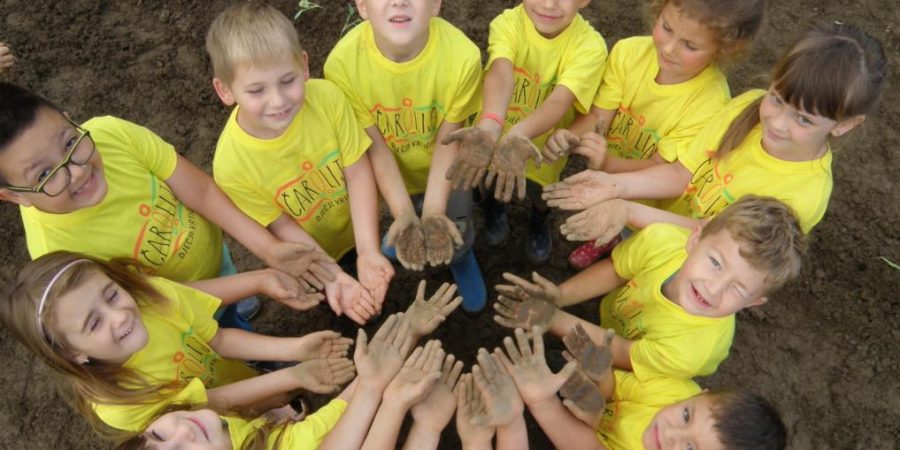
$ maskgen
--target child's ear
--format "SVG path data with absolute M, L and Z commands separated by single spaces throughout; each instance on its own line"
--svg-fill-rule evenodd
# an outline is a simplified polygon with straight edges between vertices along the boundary
M 67 355 L 67 359 L 77 364 L 82 365 L 88 364 L 90 361 L 89 357 L 85 354 L 81 353 L 71 353 Z
M 438 16 L 442 5 L 442 0 L 433 0 L 433 3 L 432 16 Z
M 228 85 L 223 81 L 217 77 L 214 77 L 212 81 L 215 90 L 217 94 L 220 99 L 225 105 L 230 106 L 235 104 L 235 99 Z
M 310 77 L 310 73 L 308 61 L 308 55 L 306 51 L 302 51 L 301 56 L 301 68 L 303 72 L 304 81 L 308 81 Z
M 368 20 L 369 19 L 367 10 L 365 2 L 365 0 L 355 0 L 359 16 L 364 20 Z
M 689 254 L 700 240 L 702 231 L 705 226 L 709 221 L 709 219 L 704 219 L 693 229 L 689 238 L 686 244 L 686 250 Z
M 762 305 L 768 302 L 768 298 L 765 296 L 756 299 L 748 303 L 746 307 L 754 307 Z
M 831 134 L 836 137 L 838 137 L 850 131 L 861 124 L 865 121 L 865 115 L 858 115 L 842 120 L 836 124 L 836 126 L 832 129 Z
M 0 200 L 9 202 L 28 207 L 32 205 L 30 201 L 26 196 L 21 193 L 12 191 L 5 189 L 0 189 Z

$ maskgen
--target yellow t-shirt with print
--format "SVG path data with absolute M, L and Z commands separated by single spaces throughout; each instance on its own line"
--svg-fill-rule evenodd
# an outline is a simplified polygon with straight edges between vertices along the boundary
M 718 318 L 703 317 L 689 314 L 662 294 L 663 284 L 679 270 L 687 258 L 686 246 L 691 231 L 665 222 L 648 226 L 615 248 L 611 256 L 616 273 L 629 282 L 603 297 L 600 306 L 601 327 L 615 330 L 617 335 L 636 342 L 631 346 L 630 357 L 634 373 L 641 381 L 659 377 L 688 378 L 711 374 L 728 355 L 733 338 L 735 323 L 734 315 Z
M 183 204 L 164 180 L 171 177 L 175 169 L 177 157 L 174 147 L 148 129 L 121 119 L 107 116 L 90 119 L 83 124 L 102 159 L 103 175 L 109 188 L 100 203 L 65 214 L 46 213 L 32 206 L 20 206 L 29 253 L 33 259 L 54 251 L 63 250 L 80 252 L 104 259 L 121 258 L 134 259 L 157 275 L 181 281 L 191 281 L 215 277 L 219 273 L 222 260 L 222 234 L 219 228 Z
M 347 407 L 347 402 L 341 399 L 333 399 L 329 403 L 300 421 L 277 428 L 268 435 L 266 449 L 313 450 L 317 448 L 342 416 Z M 233 448 L 239 448 L 261 427 L 266 423 L 264 418 L 260 418 L 250 421 L 234 417 L 223 416 L 222 419 L 228 423 L 228 430 Z
M 630 372 L 615 369 L 616 388 L 612 399 L 605 407 L 600 425 L 597 430 L 597 436 L 609 450 L 634 450 L 643 449 L 642 436 L 659 410 L 668 406 L 688 399 L 700 393 L 701 389 L 696 383 L 689 379 L 670 378 L 666 377 L 643 381 Z
M 206 388 L 214 388 L 250 378 L 258 374 L 240 361 L 221 357 L 209 344 L 219 329 L 213 315 L 222 302 L 215 297 L 181 284 L 159 277 L 149 278 L 150 283 L 168 301 L 168 305 L 149 305 L 140 307 L 141 319 L 148 333 L 148 341 L 145 347 L 131 356 L 123 365 L 162 385 L 173 385 L 186 384 L 195 379 L 200 380 Z M 145 405 L 127 405 L 103 404 L 94 406 L 95 411 L 104 422 L 115 428 L 125 430 L 141 430 L 161 407 L 181 399 L 177 396 L 174 400 L 168 397 L 159 403 Z M 188 396 L 190 403 L 199 403 L 197 395 Z
M 324 64 L 325 78 L 335 83 L 342 89 L 353 106 L 356 116 L 363 128 L 377 126 L 400 168 L 408 193 L 417 194 L 425 191 L 438 131 L 444 122 L 462 123 L 479 110 L 481 98 L 481 54 L 477 46 L 458 29 L 444 19 L 433 17 L 429 25 L 429 38 L 423 50 L 414 58 L 406 62 L 396 63 L 383 56 L 376 46 L 373 29 L 369 21 L 364 22 L 352 30 L 337 43 Z
M 768 154 L 762 146 L 762 133 L 761 124 L 754 127 L 743 141 L 722 159 L 712 157 L 732 121 L 748 106 L 767 93 L 762 90 L 753 90 L 737 97 L 728 104 L 725 109 L 698 134 L 696 138 L 678 157 L 678 161 L 692 174 L 690 182 L 681 197 L 659 202 L 661 208 L 682 215 L 700 219 L 714 216 L 730 204 L 747 194 L 751 194 L 774 197 L 793 208 L 804 233 L 809 233 L 825 214 L 833 185 L 832 170 L 832 153 L 829 148 L 821 158 L 810 161 L 797 162 L 780 160 Z
M 672 85 L 659 85 L 655 79 L 659 72 L 658 55 L 651 36 L 639 36 L 621 40 L 612 48 L 599 90 L 592 104 L 601 109 L 618 110 L 606 133 L 609 154 L 628 159 L 648 159 L 656 152 L 667 161 L 674 161 L 706 124 L 727 104 L 731 97 L 726 77 L 716 66 L 710 65 L 690 80 Z
M 539 150 L 555 129 L 568 126 L 574 118 L 575 111 L 587 114 L 601 80 L 607 55 L 607 48 L 603 38 L 580 14 L 576 15 L 570 24 L 556 37 L 548 39 L 538 33 L 521 4 L 514 8 L 505 10 L 490 23 L 487 69 L 499 58 L 509 59 L 514 69 L 515 84 L 506 115 L 505 131 L 535 111 L 559 84 L 566 87 L 576 96 L 573 106 L 553 128 L 531 140 Z M 544 164 L 537 170 L 531 160 L 528 165 L 527 178 L 543 186 L 557 181 L 566 163 L 565 157 L 552 164 Z
M 339 258 L 355 246 L 348 193 L 343 170 L 363 157 L 371 142 L 363 129 L 359 126 L 349 102 L 339 88 L 327 80 L 312 79 L 306 82 L 304 103 L 285 132 L 275 139 L 259 139 L 245 132 L 237 122 L 238 105 L 232 112 L 218 141 L 213 163 L 214 178 L 221 188 L 243 212 L 264 226 L 269 226 L 283 213 L 291 217 L 332 257 Z

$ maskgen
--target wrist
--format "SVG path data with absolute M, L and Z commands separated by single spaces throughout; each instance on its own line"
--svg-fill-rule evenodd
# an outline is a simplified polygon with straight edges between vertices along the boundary
M 492 120 L 480 120 L 477 127 L 490 135 L 494 142 L 498 142 L 499 138 L 503 131 L 503 126 L 500 124 Z

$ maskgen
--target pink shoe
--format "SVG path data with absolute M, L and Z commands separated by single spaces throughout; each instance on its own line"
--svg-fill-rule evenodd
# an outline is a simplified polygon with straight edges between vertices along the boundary
M 587 242 L 581 245 L 571 252 L 568 258 L 569 264 L 574 268 L 578 270 L 583 270 L 598 260 L 609 254 L 615 246 L 621 242 L 622 238 L 618 235 L 610 241 L 598 247 L 595 246 L 594 242 Z

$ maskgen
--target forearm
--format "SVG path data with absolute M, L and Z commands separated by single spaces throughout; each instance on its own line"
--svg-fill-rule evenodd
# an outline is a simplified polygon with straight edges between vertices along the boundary
M 364 155 L 357 162 L 344 168 L 344 172 L 349 198 L 354 235 L 357 253 L 379 253 L 378 210 L 378 200 L 377 189 L 368 156 Z
M 628 225 L 638 229 L 642 229 L 654 223 L 671 223 L 689 229 L 693 229 L 700 225 L 702 221 L 642 204 L 634 202 L 628 202 Z
M 652 159 L 631 159 L 621 158 L 616 156 L 608 155 L 605 159 L 601 168 L 602 171 L 609 173 L 613 173 L 634 172 L 649 168 L 660 164 Z
M 605 450 L 606 448 L 598 439 L 595 431 L 583 422 L 571 415 L 559 399 L 555 396 L 538 404 L 528 405 L 529 410 L 544 432 L 557 449 L 564 450 L 576 449 L 581 450 Z
M 437 136 L 428 177 L 424 199 L 422 215 L 446 214 L 447 204 L 452 186 L 450 181 L 445 176 L 458 151 L 458 143 L 447 145 L 440 144 L 444 138 L 451 133 L 461 128 L 462 123 L 443 123 L 440 128 Z
M 212 348 L 223 357 L 242 360 L 283 361 L 296 360 L 294 349 L 300 345 L 299 338 L 288 338 L 267 336 L 235 328 L 219 328 L 216 334 L 209 343 Z
M 378 407 L 383 393 L 383 389 L 378 389 L 359 381 L 349 401 L 346 410 L 332 430 L 326 436 L 318 448 L 322 450 L 335 450 L 356 449 L 362 446 L 371 423 Z
M 497 450 L 515 450 L 528 448 L 528 435 L 524 415 L 519 415 L 513 421 L 508 424 L 497 427 Z
M 296 379 L 284 370 L 272 372 L 207 390 L 208 405 L 215 409 L 224 411 L 249 407 L 280 394 L 292 391 L 300 387 Z
M 505 119 L 509 103 L 512 97 L 515 84 L 512 61 L 501 58 L 493 62 L 484 79 L 483 100 L 482 115 L 489 114 L 500 118 L 502 123 Z M 477 126 L 492 133 L 496 141 L 502 133 L 503 125 L 491 119 L 482 118 Z
M 271 223 L 268 227 L 272 234 L 282 241 L 303 243 L 311 245 L 319 251 L 326 253 L 315 239 L 304 230 L 299 224 L 286 214 L 282 213 L 275 221 Z
M 606 258 L 592 265 L 560 284 L 560 299 L 556 306 L 563 307 L 579 303 L 607 293 L 620 286 L 624 285 L 627 280 L 624 279 L 617 274 L 611 258 Z
M 689 184 L 691 175 L 689 171 L 678 162 L 657 165 L 635 172 L 626 172 L 613 175 L 614 180 L 618 188 L 619 198 L 632 200 L 637 199 L 665 199 L 679 197 Z
M 572 105 L 575 99 L 574 95 L 566 86 L 558 85 L 554 89 L 544 102 L 534 111 L 510 129 L 509 133 L 521 135 L 532 139 L 552 129 L 563 117 Z
M 405 441 L 403 446 L 403 450 L 429 450 L 436 449 L 440 440 L 441 433 L 428 428 L 419 423 L 414 421 Z
M 414 208 L 406 189 L 399 167 L 390 149 L 384 141 L 383 137 L 376 126 L 370 126 L 366 131 L 373 143 L 367 152 L 378 189 L 385 201 L 392 217 L 396 218 L 406 214 L 414 214 Z
M 186 285 L 221 299 L 223 305 L 229 305 L 259 293 L 259 279 L 268 269 L 259 270 L 244 272 L 233 275 L 203 280 L 182 283 Z
M 362 450 L 390 450 L 395 449 L 398 433 L 408 408 L 404 408 L 399 405 L 394 404 L 388 399 L 384 399 L 376 414 L 375 418 L 363 444 Z

